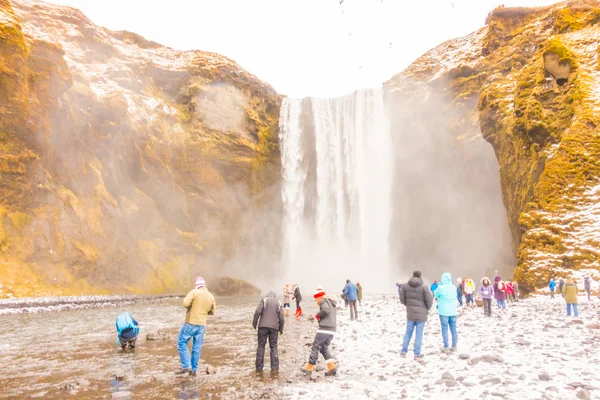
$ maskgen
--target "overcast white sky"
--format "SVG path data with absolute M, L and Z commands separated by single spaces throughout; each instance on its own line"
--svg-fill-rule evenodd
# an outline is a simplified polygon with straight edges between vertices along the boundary
M 344 0 L 342 4 L 338 0 L 57 0 L 49 0 L 53 3 L 73 6 L 80 9 L 96 24 L 115 30 L 128 30 L 175 49 L 197 49 L 219 53 L 235 60 L 244 68 L 270 84 L 280 93 L 295 97 L 312 96 L 335 96 L 366 87 L 379 87 L 381 83 L 402 70 L 423 53 L 448 39 L 465 35 L 483 26 L 487 12 L 499 5 L 514 6 L 547 5 L 558 1 L 537 0 Z

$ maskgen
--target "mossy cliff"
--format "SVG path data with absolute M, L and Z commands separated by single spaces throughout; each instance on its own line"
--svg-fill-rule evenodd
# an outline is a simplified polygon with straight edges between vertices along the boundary
M 141 293 L 178 292 L 188 289 L 199 272 L 218 283 L 218 278 L 233 271 L 244 252 L 252 251 L 254 233 L 267 228 L 256 224 L 279 208 L 279 151 L 277 139 L 280 99 L 274 90 L 223 56 L 199 51 L 178 52 L 128 32 L 115 32 L 96 26 L 77 10 L 43 3 L 0 0 L 0 286 L 0 296 L 14 296 L 124 292 Z M 253 268 L 269 268 L 246 263 L 241 278 L 253 273 Z M 272 243 L 272 260 L 277 260 L 277 246 Z
M 571 269 L 600 269 L 600 136 L 600 66 L 599 62 L 600 24 L 600 5 L 594 1 L 570 1 L 545 8 L 498 8 L 491 14 L 488 25 L 472 35 L 446 43 L 421 58 L 405 71 L 388 82 L 388 87 L 401 86 L 405 80 L 417 82 L 446 98 L 445 107 L 452 110 L 448 125 L 455 126 L 457 121 L 464 121 L 459 128 L 469 135 L 480 131 L 493 147 L 499 164 L 503 201 L 507 210 L 516 261 L 514 275 L 526 290 L 546 285 L 549 276 L 566 276 Z

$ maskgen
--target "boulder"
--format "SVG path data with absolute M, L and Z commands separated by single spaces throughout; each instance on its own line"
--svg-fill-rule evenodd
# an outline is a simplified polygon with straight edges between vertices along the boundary
M 237 279 L 225 276 L 223 276 L 218 280 L 218 284 L 215 286 L 209 284 L 210 289 L 215 295 L 220 296 L 258 296 L 261 294 L 261 290 L 247 281 L 241 279 Z
M 159 331 L 151 332 L 147 333 L 146 338 L 146 340 L 153 341 L 166 340 L 170 339 L 170 335 L 166 332 L 162 330 L 157 330 Z

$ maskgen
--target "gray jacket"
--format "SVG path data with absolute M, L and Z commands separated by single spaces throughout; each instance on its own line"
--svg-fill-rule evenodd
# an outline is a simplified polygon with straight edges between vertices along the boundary
M 591 281 L 589 277 L 585 277 L 584 280 L 584 289 L 587 290 L 591 290 Z
M 263 328 L 277 329 L 279 332 L 283 332 L 284 324 L 284 312 L 281 303 L 277 300 L 275 292 L 270 291 L 264 299 L 260 301 L 254 314 L 253 322 L 252 324 L 255 329 L 258 327 Z
M 320 304 L 320 309 L 317 315 L 319 320 L 319 329 L 322 330 L 334 332 L 336 331 L 336 315 L 337 311 L 336 306 L 336 302 L 328 297 L 324 297 Z
M 412 276 L 407 284 L 403 285 L 401 290 L 400 299 L 403 305 L 405 305 L 407 309 L 407 320 L 423 322 L 427 321 L 428 311 L 432 308 L 433 302 L 433 297 L 431 291 L 423 283 L 422 279 Z

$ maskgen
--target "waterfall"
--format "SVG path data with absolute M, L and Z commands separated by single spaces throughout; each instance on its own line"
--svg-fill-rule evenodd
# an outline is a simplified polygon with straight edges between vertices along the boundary
M 282 186 L 284 247 L 280 279 L 288 283 L 299 283 L 306 291 L 320 285 L 338 295 L 346 279 L 361 283 L 368 292 L 387 292 L 391 288 L 389 238 L 391 215 L 391 186 L 393 173 L 392 146 L 389 123 L 384 106 L 383 91 L 374 89 L 358 91 L 343 97 L 332 99 L 315 98 L 303 99 L 285 99 L 281 108 L 280 131 L 283 182 Z

